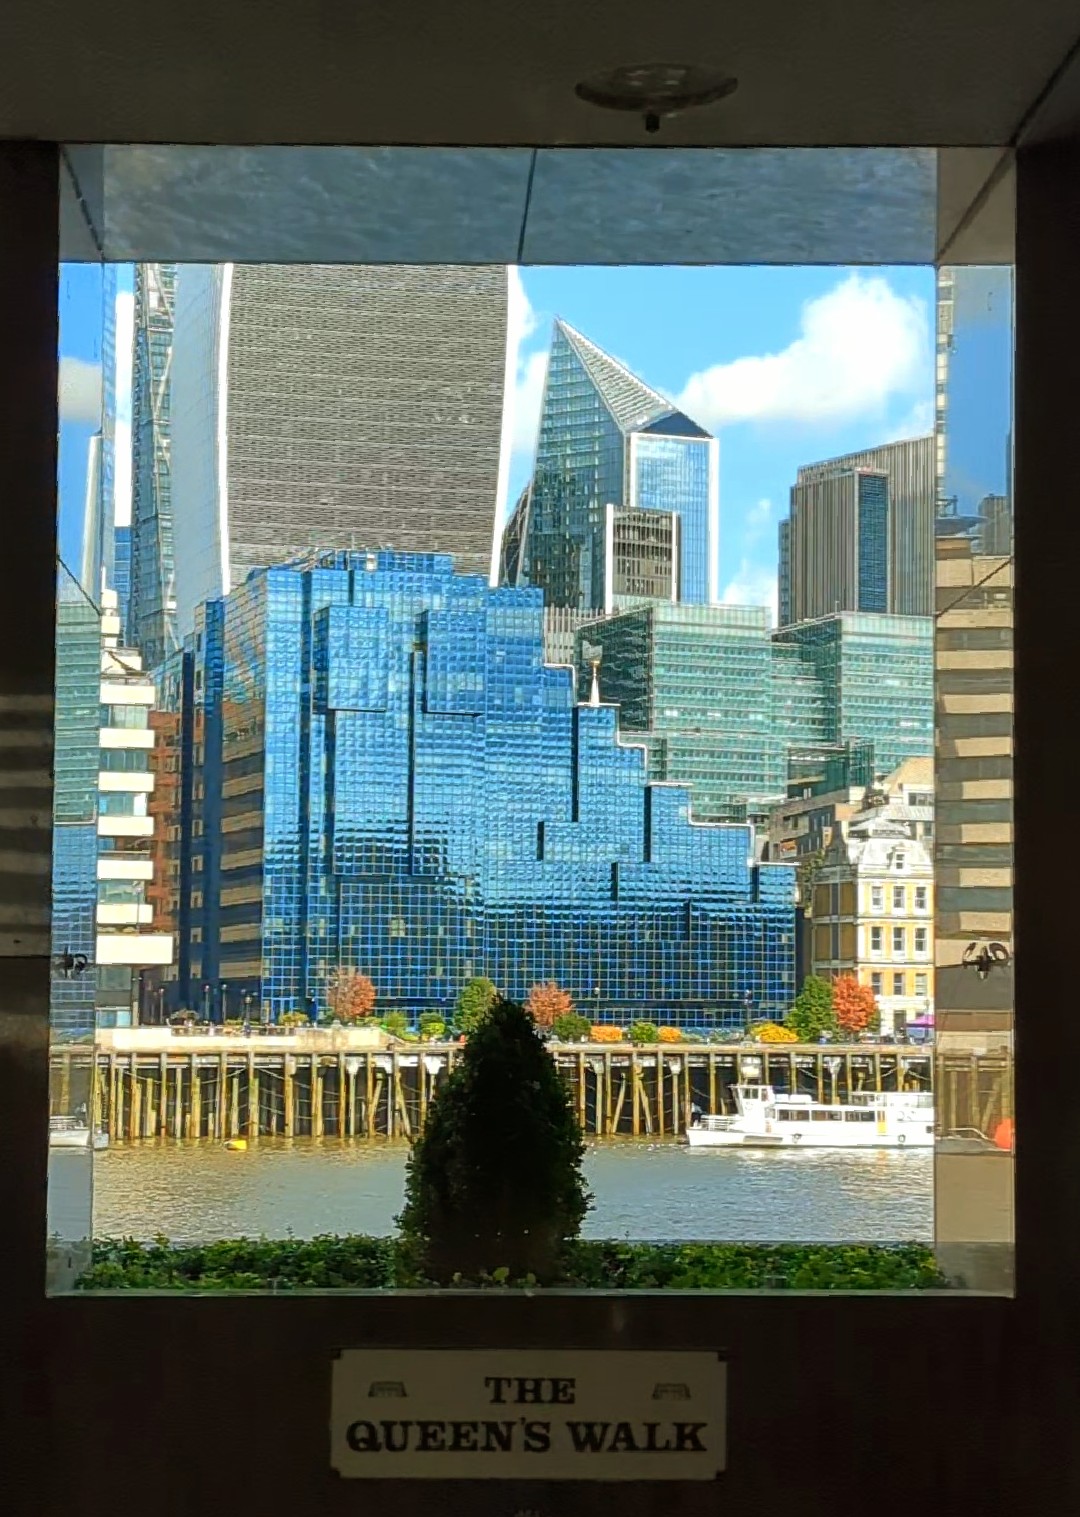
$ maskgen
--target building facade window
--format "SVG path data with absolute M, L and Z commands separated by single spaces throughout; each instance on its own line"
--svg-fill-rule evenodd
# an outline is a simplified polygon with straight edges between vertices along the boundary
M 903 996 L 905 991 L 905 976 L 903 972 L 894 972 L 892 978 L 892 992 L 894 996 Z
M 924 885 L 915 886 L 915 911 L 923 912 L 928 909 L 928 888 Z
M 929 944 L 928 941 L 929 935 L 927 927 L 917 927 L 915 930 L 915 953 L 918 955 L 924 955 L 928 953 Z
M 905 949 L 905 932 L 903 927 L 894 927 L 892 931 L 892 951 L 894 955 L 903 956 Z
M 880 886 L 873 886 L 871 889 L 871 909 L 876 912 L 882 912 L 884 909 L 884 887 Z
M 892 888 L 892 908 L 894 912 L 903 912 L 905 908 L 905 887 L 901 885 L 894 885 Z
M 879 997 L 882 993 L 883 981 L 883 976 L 880 971 L 876 971 L 871 974 L 871 988 L 874 995 Z
M 883 951 L 883 929 L 879 926 L 873 926 L 870 930 L 870 950 L 872 954 L 880 955 Z

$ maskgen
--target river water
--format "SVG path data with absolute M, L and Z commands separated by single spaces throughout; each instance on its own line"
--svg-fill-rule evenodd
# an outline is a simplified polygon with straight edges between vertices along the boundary
M 589 1237 L 766 1241 L 928 1240 L 932 1234 L 933 1153 L 896 1151 L 841 1152 L 690 1150 L 676 1143 L 610 1143 L 589 1147 L 585 1168 L 595 1202 L 582 1231 Z M 199 1241 L 247 1235 L 303 1237 L 332 1232 L 390 1233 L 402 1202 L 406 1149 L 386 1145 L 264 1139 L 244 1152 L 229 1152 L 217 1145 L 167 1141 L 114 1147 L 93 1157 L 93 1225 L 95 1236 L 125 1235 Z M 50 1231 L 68 1239 L 86 1234 L 88 1156 L 54 1150 L 50 1167 Z

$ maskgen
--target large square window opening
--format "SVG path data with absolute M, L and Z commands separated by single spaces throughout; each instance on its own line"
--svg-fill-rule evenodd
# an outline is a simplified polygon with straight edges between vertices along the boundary
M 1008 269 L 656 267 L 172 262 L 63 267 L 60 360 L 100 371 L 100 410 L 61 415 L 50 1226 L 59 1237 L 392 1234 L 408 1151 L 466 1045 L 481 981 L 527 1007 L 546 1039 L 586 1141 L 590 1239 L 1009 1244 L 1012 1213 L 996 1173 L 978 1227 L 950 1220 L 967 1160 L 1011 1153 L 1011 1005 L 986 1011 L 960 941 L 978 920 L 1008 945 L 1011 935 L 1011 558 L 1011 283 Z M 873 321 L 909 355 L 863 397 L 829 401 L 857 350 L 813 347 L 839 309 Z M 740 376 L 766 356 L 780 367 L 760 395 L 740 393 Z M 968 419 L 991 396 L 993 448 Z M 227 1214 L 204 1205 L 229 1172 Z M 370 1183 L 360 1214 L 353 1200 L 359 1164 Z

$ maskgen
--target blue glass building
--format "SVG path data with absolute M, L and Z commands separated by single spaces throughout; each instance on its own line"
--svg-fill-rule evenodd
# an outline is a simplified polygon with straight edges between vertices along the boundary
M 486 973 L 510 996 L 524 997 L 534 982 L 556 980 L 589 1015 L 625 1020 L 646 1013 L 660 1021 L 742 1023 L 747 992 L 761 1015 L 783 1016 L 794 994 L 794 874 L 788 865 L 754 866 L 749 828 L 692 822 L 686 786 L 647 781 L 643 748 L 620 742 L 614 706 L 577 703 L 573 671 L 543 662 L 543 602 L 536 588 L 490 588 L 480 576 L 455 575 L 449 555 L 336 552 L 308 564 L 257 571 L 227 597 L 202 607 L 193 638 L 192 809 L 184 844 L 190 855 L 191 903 L 187 965 L 191 1002 L 236 1016 L 251 997 L 274 1018 L 291 1009 L 322 1010 L 328 975 L 339 965 L 371 975 L 383 1009 L 449 1009 L 466 980 Z
M 633 598 L 659 598 L 701 604 L 718 600 L 718 541 L 719 485 L 717 440 L 564 321 L 556 320 L 548 363 L 533 476 L 504 531 L 500 577 L 504 584 L 542 587 L 548 606 L 607 612 Z M 640 514 L 669 518 L 668 541 L 660 544 Z

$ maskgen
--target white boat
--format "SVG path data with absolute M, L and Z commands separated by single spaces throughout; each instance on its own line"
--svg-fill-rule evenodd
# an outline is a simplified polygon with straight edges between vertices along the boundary
M 742 1083 L 733 1088 L 737 1110 L 734 1115 L 707 1115 L 694 1120 L 686 1135 L 690 1147 L 930 1148 L 934 1141 L 934 1102 L 931 1092 L 854 1092 L 846 1104 L 819 1103 L 807 1095 L 777 1093 L 771 1085 Z
M 82 1149 L 91 1148 L 96 1151 L 108 1148 L 108 1135 L 100 1130 L 92 1133 L 84 1117 L 69 1115 L 49 1117 L 49 1148 Z

